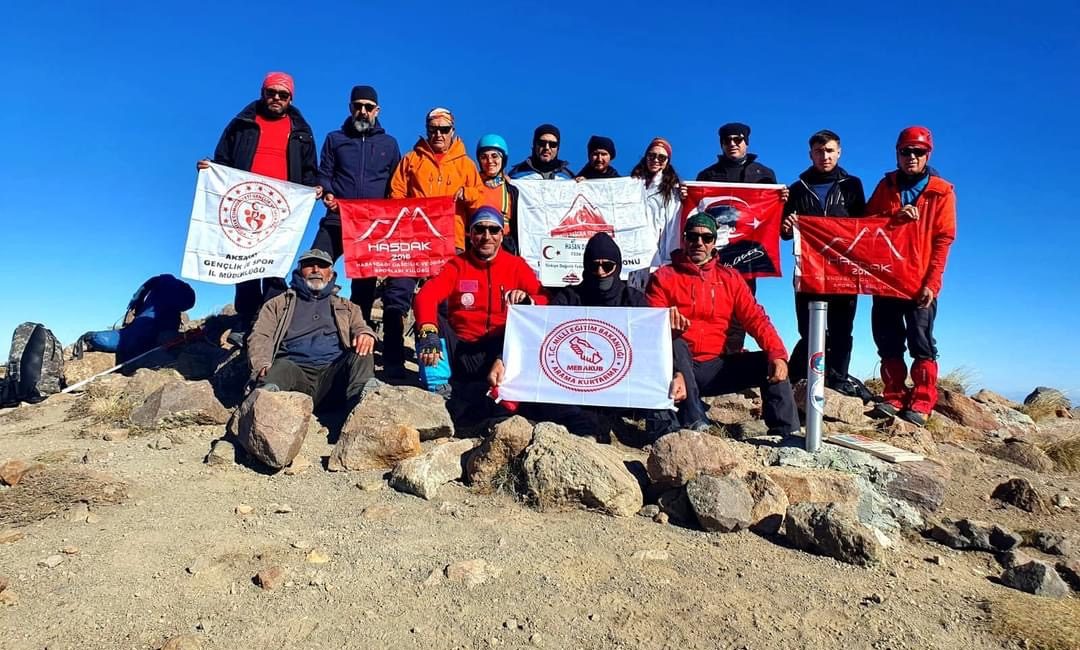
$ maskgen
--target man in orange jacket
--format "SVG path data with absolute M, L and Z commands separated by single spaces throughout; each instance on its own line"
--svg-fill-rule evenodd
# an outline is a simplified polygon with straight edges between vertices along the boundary
M 872 309 L 872 332 L 881 362 L 881 376 L 884 383 L 883 400 L 875 409 L 875 414 L 882 417 L 896 416 L 920 426 L 924 425 L 937 400 L 938 356 L 933 329 L 947 256 L 956 231 L 955 194 L 953 185 L 946 181 L 928 164 L 933 148 L 932 134 L 926 127 L 914 126 L 901 130 L 896 145 L 897 171 L 887 173 L 877 186 L 865 209 L 868 215 L 889 215 L 901 220 L 910 221 L 918 228 L 922 254 L 919 259 L 922 286 L 912 299 L 874 297 Z M 906 383 L 908 368 L 904 359 L 905 341 L 913 361 L 911 368 L 912 389 L 908 390 Z
M 426 115 L 426 137 L 419 138 L 413 149 L 402 158 L 390 181 L 390 199 L 451 196 L 457 198 L 458 212 L 455 225 L 455 244 L 459 251 L 465 248 L 463 214 L 468 205 L 477 203 L 482 197 L 482 182 L 475 163 L 468 157 L 463 143 L 456 135 L 453 115 L 447 108 L 434 108 Z M 383 358 L 386 377 L 401 378 L 404 373 L 404 324 L 406 315 L 411 305 L 417 282 L 416 278 L 397 278 L 386 281 L 383 297 Z

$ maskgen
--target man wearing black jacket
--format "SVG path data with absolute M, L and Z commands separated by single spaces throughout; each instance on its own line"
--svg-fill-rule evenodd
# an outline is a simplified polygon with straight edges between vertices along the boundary
M 258 99 L 250 103 L 228 123 L 221 136 L 214 153 L 213 162 L 225 166 L 291 182 L 315 187 L 317 196 L 321 196 L 322 188 L 318 183 L 314 138 L 312 130 L 298 109 L 292 104 L 294 83 L 290 75 L 280 72 L 270 72 L 264 79 Z M 263 302 L 285 291 L 284 278 L 265 278 L 243 281 L 236 285 L 234 307 L 240 319 L 240 326 L 234 330 L 241 333 L 249 331 Z M 207 168 L 207 161 L 197 163 L 197 169 Z
M 865 193 L 860 179 L 847 173 L 838 163 L 841 153 L 840 137 L 830 130 L 820 130 L 809 138 L 811 166 L 800 175 L 799 180 L 790 186 L 790 193 L 784 209 L 785 216 L 781 226 L 781 237 L 786 240 L 793 238 L 793 229 L 799 214 L 817 216 L 861 217 L 865 215 Z M 793 350 L 790 376 L 793 381 L 806 378 L 809 317 L 808 308 L 811 301 L 824 301 L 828 304 L 825 348 L 828 371 L 825 385 L 846 395 L 862 397 L 860 387 L 848 377 L 853 343 L 852 333 L 857 303 L 857 295 L 825 295 L 796 292 L 796 311 L 800 339 Z

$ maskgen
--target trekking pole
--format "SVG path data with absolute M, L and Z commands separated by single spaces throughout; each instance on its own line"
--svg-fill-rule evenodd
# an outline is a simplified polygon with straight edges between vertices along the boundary
M 199 338 L 205 334 L 201 327 L 181 335 L 167 342 L 138 355 L 135 357 L 67 387 L 60 391 L 65 394 L 72 392 L 80 388 L 98 378 L 111 373 L 155 352 L 171 348 L 195 339 Z
M 823 301 L 811 301 L 809 305 L 809 336 L 808 344 L 806 406 L 806 427 L 805 450 L 812 453 L 817 452 L 822 442 L 822 429 L 826 364 L 825 353 L 825 339 L 826 319 L 828 304 Z

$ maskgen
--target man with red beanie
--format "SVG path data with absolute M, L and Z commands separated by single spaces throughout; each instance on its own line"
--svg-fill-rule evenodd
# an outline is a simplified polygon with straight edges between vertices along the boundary
M 293 102 L 294 82 L 291 76 L 282 72 L 271 72 L 265 76 L 260 91 L 260 98 L 250 103 L 229 122 L 219 140 L 212 161 L 217 164 L 282 180 L 315 187 L 317 196 L 321 196 L 322 189 L 318 184 L 318 172 L 313 131 Z M 283 278 L 265 278 L 244 281 L 237 284 L 234 305 L 241 324 L 233 332 L 249 332 L 264 301 L 283 292 L 286 288 Z M 197 162 L 198 170 L 208 167 L 207 160 Z
M 953 185 L 943 179 L 928 163 L 934 145 L 930 129 L 918 125 L 901 130 L 896 145 L 897 170 L 887 173 L 877 186 L 867 205 L 866 214 L 893 216 L 897 219 L 913 222 L 912 226 L 918 229 L 922 254 L 917 262 L 921 265 L 922 286 L 911 299 L 874 296 L 871 317 L 873 335 L 881 362 L 881 376 L 884 383 L 883 400 L 875 409 L 875 414 L 885 417 L 896 416 L 918 425 L 924 425 L 937 400 L 938 356 L 933 331 L 939 293 L 949 250 L 956 232 L 955 193 Z M 912 358 L 911 375 L 913 386 L 909 391 L 906 385 L 908 370 L 904 357 L 905 343 Z

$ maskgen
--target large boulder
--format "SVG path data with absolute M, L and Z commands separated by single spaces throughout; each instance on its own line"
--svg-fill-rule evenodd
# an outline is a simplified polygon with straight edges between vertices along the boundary
M 217 399 L 209 382 L 204 380 L 196 382 L 169 383 L 157 389 L 139 406 L 132 411 L 129 419 L 134 425 L 145 428 L 164 428 L 189 425 L 209 425 L 226 424 L 231 414 Z
M 124 386 L 124 396 L 139 404 L 160 388 L 168 384 L 182 383 L 185 379 L 175 370 L 170 368 L 156 370 L 145 368 L 138 368 Z
M 742 394 L 737 393 L 711 397 L 702 398 L 709 408 L 707 415 L 712 421 L 726 425 L 739 424 L 760 418 L 761 414 L 760 401 Z
M 382 384 L 373 390 L 365 392 L 363 399 L 350 415 L 350 419 L 363 420 L 372 425 L 384 426 L 391 425 L 404 425 L 417 430 L 422 441 L 454 436 L 454 426 L 446 409 L 444 398 L 437 394 L 413 387 Z
M 63 370 L 63 380 L 65 386 L 70 386 L 111 368 L 116 365 L 115 354 L 104 352 L 85 352 L 80 359 L 65 360 Z
M 552 505 L 577 504 L 613 515 L 630 517 L 636 514 L 643 504 L 643 496 L 638 482 L 611 447 L 569 434 L 564 427 L 543 421 L 534 430 L 532 442 L 525 452 L 522 462 L 523 479 L 528 495 L 541 507 Z
M 996 405 L 1015 410 L 1019 410 L 1023 405 L 985 388 L 978 391 L 971 396 L 975 401 L 987 406 Z
M 1066 411 L 1072 408 L 1071 402 L 1061 390 L 1052 387 L 1038 386 L 1024 398 L 1024 406 L 1030 406 L 1038 401 L 1050 401 L 1060 405 Z
M 996 430 L 1001 427 L 996 418 L 985 406 L 960 392 L 950 390 L 942 388 L 939 392 L 938 399 L 935 405 L 934 410 L 946 416 L 951 420 L 962 426 L 988 433 Z
M 405 459 L 393 469 L 389 482 L 390 486 L 400 491 L 409 493 L 430 500 L 435 496 L 439 488 L 446 483 L 463 478 L 463 467 L 462 456 L 473 449 L 478 442 L 474 439 L 465 439 L 438 444 L 428 451 L 414 457 Z
M 410 426 L 399 424 L 388 424 L 372 425 L 367 418 L 355 418 L 350 415 L 330 455 L 327 466 L 330 471 L 386 469 L 392 468 L 405 459 L 419 455 L 422 452 L 418 430 Z
M 496 424 L 492 432 L 467 459 L 466 470 L 469 482 L 480 491 L 489 491 L 492 487 L 492 480 L 501 473 L 506 471 L 512 461 L 520 456 L 532 441 L 533 425 L 521 416 L 514 416 Z
M 868 408 L 860 398 L 848 396 L 829 388 L 825 388 L 825 402 L 823 410 L 823 419 L 830 421 L 834 421 L 857 425 L 869 423 L 870 419 L 866 414 Z M 807 385 L 805 381 L 800 381 L 794 387 L 795 399 L 801 413 L 805 410 Z
M 927 533 L 929 537 L 944 545 L 957 550 L 971 550 L 991 552 L 1005 552 L 1018 548 L 1024 541 L 1023 536 L 999 525 L 971 519 L 952 520 L 945 519 L 930 528 Z
M 859 500 L 860 492 L 852 475 L 836 471 L 820 469 L 808 469 L 789 467 L 770 467 L 763 470 L 785 493 L 790 504 L 809 502 L 814 503 L 835 503 L 854 504 Z
M 1050 514 L 1050 508 L 1043 497 L 1039 494 L 1026 478 L 1012 478 L 996 486 L 990 498 L 1013 505 L 1028 512 L 1038 514 Z
M 733 532 L 750 527 L 754 501 L 746 485 L 738 477 L 701 475 L 689 481 L 686 485 L 687 497 L 701 527 L 708 532 Z
M 995 443 L 984 446 L 981 450 L 989 455 L 1007 461 L 1036 472 L 1050 472 L 1054 470 L 1055 463 L 1041 448 L 1029 442 L 1015 438 L 1010 438 L 999 444 Z
M 304 393 L 288 391 L 268 391 L 257 387 L 239 407 L 235 423 L 237 441 L 248 453 L 262 463 L 274 469 L 280 469 L 290 464 L 300 451 L 311 422 L 313 403 L 312 398 Z
M 1016 565 L 1005 570 L 1000 579 L 1003 585 L 1035 595 L 1058 598 L 1069 596 L 1070 588 L 1050 564 L 1037 560 L 1033 560 L 1026 563 Z
M 778 533 L 782 525 L 789 502 L 786 494 L 783 489 L 766 474 L 759 471 L 748 471 L 743 479 L 753 500 L 753 507 L 750 514 L 750 529 L 760 534 L 771 535 Z
M 726 441 L 703 432 L 682 430 L 663 436 L 653 444 L 646 463 L 646 467 L 650 481 L 660 489 L 669 489 L 683 485 L 699 475 L 724 476 L 739 464 L 739 459 Z
M 879 563 L 884 555 L 884 548 L 873 530 L 860 523 L 851 509 L 841 504 L 831 503 L 813 503 L 807 502 L 789 506 L 785 519 L 785 538 L 796 548 L 831 557 L 846 563 L 864 566 Z
M 951 477 L 951 471 L 947 465 L 930 461 L 900 463 L 890 466 L 884 476 L 884 491 L 890 497 L 902 500 L 916 507 L 921 513 L 926 514 L 936 511 L 944 501 L 947 484 Z

